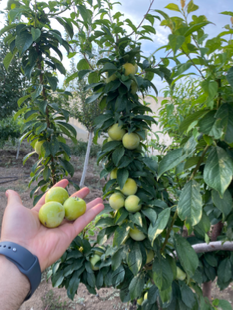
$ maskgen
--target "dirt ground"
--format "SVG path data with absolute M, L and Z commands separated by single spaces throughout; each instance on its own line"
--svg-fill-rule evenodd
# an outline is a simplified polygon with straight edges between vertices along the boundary
M 116 290 L 110 289 L 102 289 L 98 291 L 97 295 L 91 295 L 83 284 L 80 284 L 77 293 L 73 301 L 69 300 L 66 294 L 66 289 L 61 289 L 53 288 L 50 281 L 46 282 L 46 273 L 42 274 L 42 282 L 30 300 L 24 303 L 19 310 L 62 310 L 67 309 L 82 310 L 86 309 L 91 310 L 108 310 L 112 309 L 121 310 L 129 310 L 137 309 L 133 306 L 125 304 L 120 301 L 119 294 Z M 32 200 L 29 194 L 28 184 L 30 176 L 30 169 L 32 165 L 37 159 L 36 155 L 31 157 L 23 167 L 22 161 L 23 157 L 28 153 L 27 149 L 22 148 L 18 160 L 15 159 L 16 151 L 13 147 L 9 149 L 0 150 L 0 230 L 3 215 L 6 204 L 5 190 L 10 189 L 16 190 L 20 195 L 25 207 L 32 208 Z M 102 187 L 105 182 L 99 179 L 99 173 L 102 168 L 97 166 L 95 158 L 90 160 L 85 185 L 89 187 L 91 191 L 85 200 L 88 202 L 97 197 L 102 195 Z M 223 291 L 220 291 L 214 283 L 212 291 L 213 298 L 225 299 L 233 304 L 233 288 L 231 285 Z M 72 162 L 75 168 L 75 173 L 71 180 L 78 184 L 81 178 L 84 157 L 76 157 L 72 156 Z M 70 187 L 70 194 L 74 192 L 74 188 Z

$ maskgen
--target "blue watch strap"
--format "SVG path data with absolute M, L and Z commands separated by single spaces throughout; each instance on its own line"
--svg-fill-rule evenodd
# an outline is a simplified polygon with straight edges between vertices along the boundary
M 41 281 L 41 271 L 39 263 L 38 258 L 25 248 L 15 243 L 6 241 L 2 241 L 4 242 L 0 242 L 0 254 L 4 255 L 7 259 L 14 263 L 25 276 L 29 279 L 30 285 L 31 286 L 30 291 L 25 300 L 28 300 L 37 288 L 39 285 Z

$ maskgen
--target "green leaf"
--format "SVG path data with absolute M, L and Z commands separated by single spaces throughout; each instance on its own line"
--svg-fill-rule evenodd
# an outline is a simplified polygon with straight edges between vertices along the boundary
M 70 299 L 73 300 L 75 295 L 77 292 L 78 287 L 80 282 L 80 275 L 78 270 L 74 272 L 71 279 L 69 281 L 69 285 L 67 289 L 67 294 Z
M 218 92 L 218 83 L 216 81 L 210 80 L 203 80 L 205 81 L 201 82 L 201 86 L 204 91 L 208 96 L 209 98 L 207 99 L 211 100 L 214 99 Z
M 178 6 L 179 5 L 173 4 L 175 3 L 171 3 L 169 4 L 164 8 L 168 8 L 167 9 L 180 12 L 180 10 Z
M 228 271 L 231 270 L 231 263 L 229 258 L 226 258 L 222 260 L 221 261 L 218 267 L 217 273 L 218 277 L 218 281 L 217 282 L 218 284 L 222 282 L 223 283 L 227 283 L 231 278 L 231 272 Z
M 182 300 L 186 306 L 190 309 L 194 309 L 196 303 L 196 299 L 194 293 L 190 288 L 188 285 L 186 285 L 183 281 L 181 282 L 180 283 L 180 287 Z
M 3 61 L 3 63 L 5 67 L 7 71 L 8 69 L 10 64 L 14 57 L 17 52 L 17 49 L 14 49 L 13 53 L 9 52 L 9 54 L 8 52 Z
M 202 22 L 194 25 L 189 28 L 185 33 L 184 36 L 187 37 L 194 32 L 197 31 L 210 23 L 211 22 L 205 21 L 207 22 Z
M 32 37 L 33 41 L 36 41 L 41 35 L 41 30 L 38 28 L 36 28 L 32 27 L 31 30 Z
M 200 119 L 210 111 L 206 110 L 200 110 L 202 111 L 198 111 L 193 113 L 185 118 L 185 119 L 181 124 L 179 128 L 179 129 L 182 133 L 187 131 L 187 130 L 191 124 L 195 121 L 199 120 Z
M 222 300 L 216 299 L 215 300 L 214 299 L 212 303 L 214 307 L 215 305 L 218 309 L 225 310 L 232 310 L 232 306 L 231 305 L 227 300 Z M 232 15 L 233 17 L 233 12 Z
M 72 24 L 67 22 L 68 21 L 63 20 L 66 18 L 62 19 L 61 17 L 55 17 L 58 22 L 64 27 L 71 39 L 72 39 L 72 38 L 74 34 Z
M 71 125 L 65 122 L 58 121 L 59 125 L 61 125 L 67 128 L 69 132 L 71 132 L 74 137 L 76 137 L 77 133 L 74 127 Z
M 66 160 L 59 158 L 59 161 L 61 165 L 65 170 L 66 171 L 72 176 L 73 176 L 74 172 L 74 168 L 72 164 L 71 164 Z
M 43 84 L 42 86 L 41 84 L 37 86 L 35 91 L 31 94 L 31 97 L 33 101 L 40 95 L 43 89 Z
M 222 135 L 223 132 L 221 128 L 219 119 L 215 119 L 216 111 L 214 110 L 211 111 L 209 111 L 198 123 L 198 124 L 200 127 L 200 132 L 206 134 L 206 135 L 214 137 L 215 139 L 219 139 Z
M 232 196 L 229 190 L 227 189 L 224 194 L 222 198 L 220 197 L 218 192 L 214 190 L 212 190 L 212 199 L 215 206 L 226 216 L 232 211 L 233 204 L 232 197 Z
M 183 36 L 178 35 L 170 34 L 168 38 L 169 39 L 169 43 L 174 53 L 174 55 L 175 55 L 177 51 L 178 51 L 185 41 L 185 37 Z
M 125 271 L 123 266 L 121 264 L 112 274 L 112 283 L 114 287 L 115 285 L 115 287 L 119 285 L 123 282 L 125 275 Z
M 122 189 L 125 183 L 129 176 L 129 173 L 127 169 L 123 168 L 119 169 L 117 171 L 117 181 L 121 189 Z
M 123 224 L 116 229 L 113 240 L 113 246 L 118 246 L 120 245 L 127 239 L 129 232 L 130 227 L 129 227 L 127 223 L 125 223 Z
M 165 172 L 171 169 L 172 169 L 182 162 L 188 155 L 186 154 L 183 155 L 183 149 L 181 148 L 169 152 L 165 155 L 159 164 L 158 173 L 158 178 Z
M 225 150 L 217 146 L 218 147 L 212 147 L 212 148 L 208 156 L 204 171 L 203 177 L 206 184 L 217 191 L 220 195 L 222 197 L 225 191 L 228 187 L 231 182 L 233 173 L 233 164 L 232 160 L 229 156 L 225 151 Z
M 157 219 L 157 215 L 156 211 L 151 208 L 147 208 L 149 209 L 142 209 L 141 212 L 151 221 L 152 225 L 154 225 Z
M 80 70 L 86 70 L 90 69 L 89 63 L 88 63 L 86 59 L 82 59 L 78 62 L 77 67 L 77 69 Z
M 167 259 L 162 257 L 163 256 L 157 256 L 159 257 L 155 257 L 154 260 L 152 269 L 153 273 L 152 275 L 154 283 L 160 290 L 164 290 L 172 284 L 173 278 L 173 272 L 168 260 Z
M 53 91 L 55 91 L 57 87 L 58 81 L 57 77 L 51 76 L 46 75 L 46 77 Z
M 150 224 L 148 232 L 148 236 L 153 246 L 154 241 L 158 235 L 162 233 L 162 232 L 165 228 L 167 224 L 170 217 L 170 211 L 172 211 L 168 208 L 164 210 L 158 215 L 157 221 L 156 219 L 155 225 Z
M 91 103 L 97 100 L 102 94 L 103 93 L 95 93 L 95 94 L 89 97 L 85 100 L 87 104 Z
M 27 95 L 25 96 L 20 98 L 17 102 L 19 107 L 20 107 L 23 102 L 30 97 L 31 97 L 31 95 Z
M 98 72 L 94 71 L 96 72 L 91 72 L 88 77 L 88 82 L 89 84 L 98 83 L 99 81 L 99 77 Z
M 177 208 L 178 214 L 181 220 L 187 220 L 194 226 L 199 223 L 202 217 L 202 197 L 200 193 L 200 188 L 199 184 L 195 181 L 191 180 L 187 183 L 186 183 L 183 189 L 179 198 L 178 206 Z
M 147 31 L 145 32 L 156 34 L 156 29 L 155 31 L 154 27 L 148 25 L 145 25 L 141 27 L 143 28 Z
M 233 121 L 232 117 L 233 113 L 233 107 L 232 105 L 228 103 L 225 103 L 221 105 L 217 112 L 215 117 L 219 120 L 221 120 L 219 123 L 219 127 L 220 125 L 224 133 L 223 135 L 224 139 L 228 144 L 233 143 Z
M 124 147 L 121 144 L 120 146 L 116 148 L 112 154 L 112 158 L 113 162 L 115 165 L 116 166 L 118 166 L 118 164 L 120 160 L 124 155 L 125 151 Z
M 194 274 L 197 268 L 198 268 L 199 262 L 197 255 L 194 250 L 186 239 L 181 236 L 177 234 L 176 234 L 174 238 L 175 242 L 175 247 L 177 255 L 180 261 L 181 265 L 189 276 L 192 277 Z M 185 252 L 184 250 L 185 248 Z
M 192 0 L 188 3 L 187 8 L 187 12 L 189 13 L 197 10 L 199 7 L 193 3 L 193 0 Z
M 20 56 L 30 47 L 33 42 L 33 39 L 31 34 L 25 31 L 23 32 L 22 32 L 18 35 L 16 37 L 15 43 L 20 55 Z
M 137 276 L 133 278 L 129 286 L 129 288 L 131 300 L 136 299 L 140 297 L 141 297 L 142 292 L 144 288 L 144 280 L 145 282 L 144 275 L 142 274 L 138 274 Z
M 49 178 L 51 174 L 51 171 L 49 167 L 47 166 L 46 166 L 43 172 L 43 177 L 46 182 Z
M 14 28 L 16 28 L 16 26 L 23 25 L 25 24 L 20 23 L 22 24 L 17 24 L 19 23 L 15 24 L 11 24 L 6 26 L 0 30 L 0 36 L 5 32 L 6 32 Z
M 228 71 L 226 77 L 228 81 L 232 88 L 233 88 L 233 67 L 231 67 Z

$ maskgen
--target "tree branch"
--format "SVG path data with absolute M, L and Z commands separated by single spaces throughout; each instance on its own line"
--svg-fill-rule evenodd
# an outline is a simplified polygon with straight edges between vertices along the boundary
M 152 6 L 154 2 L 154 0 L 152 0 L 148 9 L 142 20 L 138 26 L 136 30 L 138 30 L 141 26 L 144 21 L 146 16 L 149 12 L 150 11 Z M 134 34 L 136 32 L 134 31 L 127 36 L 128 37 Z
M 192 246 L 196 253 L 203 253 L 217 251 L 221 250 L 224 251 L 233 251 L 233 242 L 228 241 L 224 243 L 221 242 L 223 241 L 215 241 L 213 242 L 208 243 L 210 244 L 203 243 L 192 245 Z

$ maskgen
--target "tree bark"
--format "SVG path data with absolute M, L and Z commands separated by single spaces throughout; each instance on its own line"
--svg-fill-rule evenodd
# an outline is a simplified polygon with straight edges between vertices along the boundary
M 79 187 L 82 188 L 84 185 L 86 174 L 88 166 L 89 159 L 90 153 L 92 142 L 93 132 L 89 132 L 89 136 L 87 148 L 85 158 L 84 164 L 83 171 Z
M 215 225 L 214 225 L 211 236 L 211 241 L 213 242 L 217 240 L 217 238 L 221 233 L 223 227 L 223 223 L 221 222 L 220 222 Z M 207 282 L 203 283 L 203 293 L 204 297 L 207 297 L 211 302 L 211 291 L 212 281 Z

